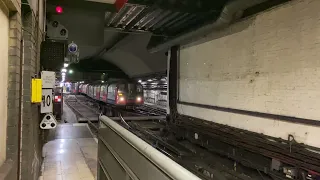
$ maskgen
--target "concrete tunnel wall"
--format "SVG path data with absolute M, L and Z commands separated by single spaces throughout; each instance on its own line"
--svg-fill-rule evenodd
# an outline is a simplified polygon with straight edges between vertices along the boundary
M 109 60 L 125 71 L 129 76 L 137 76 L 145 74 L 153 73 L 158 72 L 162 72 L 166 70 L 167 62 L 167 58 L 164 52 L 160 52 L 152 54 L 147 51 L 147 45 L 151 37 L 151 33 L 145 33 L 143 34 L 133 34 L 128 36 L 121 41 L 117 43 L 115 47 L 106 53 L 105 53 L 103 57 Z
M 104 10 L 93 10 L 70 7 L 66 6 L 64 9 L 64 13 L 59 15 L 52 15 L 53 19 L 58 21 L 68 29 L 69 33 L 69 42 L 73 41 L 78 44 L 80 51 L 80 58 L 89 57 L 96 53 L 100 47 L 102 47 L 104 43 L 108 41 L 120 33 L 115 30 L 105 29 L 104 24 Z M 115 47 L 111 50 L 102 55 L 102 58 L 116 65 L 131 77 L 134 76 L 144 75 L 144 74 L 161 72 L 166 70 L 166 57 L 164 52 L 152 54 L 147 51 L 146 47 L 151 36 L 150 32 L 142 34 L 130 34 L 121 41 L 117 43 Z M 51 5 L 51 9 L 55 6 Z
M 320 122 L 320 85 L 319 81 L 320 73 L 320 15 L 319 11 L 320 1 L 316 0 L 295 0 L 288 3 L 259 14 L 251 18 L 235 24 L 220 32 L 213 33 L 204 39 L 182 47 L 180 54 L 180 70 L 179 97 L 181 101 L 243 110 L 310 119 Z M 234 127 L 265 134 L 270 136 L 288 139 L 288 135 L 292 134 L 298 142 L 313 146 L 320 147 L 320 131 L 319 127 L 281 121 L 277 120 L 201 108 L 179 104 L 178 109 L 179 113 Z

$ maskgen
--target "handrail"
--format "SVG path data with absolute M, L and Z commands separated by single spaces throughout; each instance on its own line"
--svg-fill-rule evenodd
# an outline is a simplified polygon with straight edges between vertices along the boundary
M 169 176 L 171 178 L 175 180 L 200 180 L 200 178 L 195 175 L 174 161 L 165 155 L 160 152 L 150 145 L 138 137 L 109 118 L 105 116 L 100 116 L 100 121 L 102 122 L 109 127 L 126 141 L 134 148 L 138 151 L 143 155 L 156 166 Z

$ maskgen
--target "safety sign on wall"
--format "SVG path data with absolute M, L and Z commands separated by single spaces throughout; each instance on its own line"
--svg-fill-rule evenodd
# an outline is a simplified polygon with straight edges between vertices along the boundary
M 53 89 L 55 85 L 55 72 L 51 71 L 42 71 L 41 73 L 42 87 L 43 89 L 47 89 L 48 88 Z
M 53 89 L 55 86 L 56 81 L 55 78 L 55 72 L 49 71 L 42 71 L 41 74 L 42 88 L 41 107 L 41 113 L 44 113 L 45 115 L 41 123 L 40 124 L 40 128 L 43 129 L 53 129 L 57 126 L 57 122 L 55 118 L 52 114 L 53 110 Z
M 55 72 L 51 71 L 43 71 L 41 72 L 42 88 L 42 92 L 41 109 L 41 113 L 52 113 L 53 111 L 53 89 L 55 85 Z
M 53 115 L 49 113 L 50 114 L 46 114 L 40 124 L 40 128 L 43 129 L 53 129 L 57 126 L 57 122 Z

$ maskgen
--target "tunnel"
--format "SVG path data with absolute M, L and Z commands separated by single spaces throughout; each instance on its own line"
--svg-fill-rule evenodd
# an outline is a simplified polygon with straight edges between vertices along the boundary
M 320 142 L 319 85 L 318 78 L 320 64 L 319 57 L 320 1 L 315 0 L 96 0 L 0 0 L 0 57 L 2 64 L 0 74 L 1 92 L 0 125 L 0 180 L 201 180 L 288 180 L 320 180 Z

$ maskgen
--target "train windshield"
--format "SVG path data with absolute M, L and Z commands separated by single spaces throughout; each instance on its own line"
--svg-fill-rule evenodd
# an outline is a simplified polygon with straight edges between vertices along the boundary
M 143 88 L 142 85 L 137 85 L 137 92 L 139 93 L 143 92 Z
M 128 86 L 128 92 L 131 93 L 135 92 L 135 84 L 133 84 L 129 83 Z
M 119 84 L 118 87 L 118 91 L 125 92 L 125 84 Z

